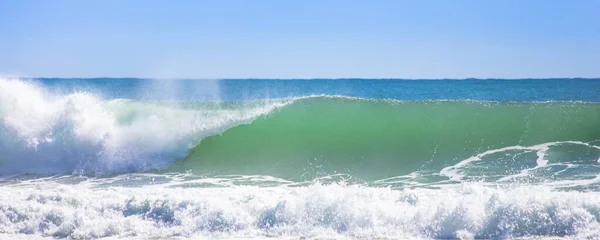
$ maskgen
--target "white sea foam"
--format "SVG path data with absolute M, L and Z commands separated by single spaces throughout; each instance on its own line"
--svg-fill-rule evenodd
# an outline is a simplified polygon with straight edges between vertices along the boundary
M 463 160 L 451 166 L 445 167 L 440 171 L 440 175 L 448 177 L 451 181 L 460 182 L 465 180 L 469 166 L 476 162 L 481 161 L 484 157 L 499 153 L 512 151 L 531 152 L 535 152 L 537 156 L 536 162 L 536 166 L 532 168 L 527 168 L 522 170 L 515 174 L 509 174 L 498 179 L 497 182 L 502 182 L 521 177 L 528 177 L 532 171 L 548 166 L 548 161 L 546 157 L 548 150 L 552 147 L 564 145 L 579 145 L 594 149 L 600 149 L 600 147 L 589 143 L 578 141 L 561 141 L 559 142 L 552 142 L 540 144 L 532 146 L 510 146 L 497 149 L 492 149 Z M 564 183 L 571 182 L 574 186 L 586 183 L 595 183 L 600 181 L 597 177 L 593 179 L 583 179 L 580 184 L 576 181 L 561 181 Z M 568 163 L 552 164 L 554 165 L 563 165 L 569 168 L 574 166 Z
M 272 101 L 235 108 L 192 109 L 183 107 L 118 100 L 104 101 L 89 93 L 80 92 L 63 95 L 52 94 L 30 82 L 21 80 L 0 78 L 0 163 L 0 174 L 21 173 L 55 173 L 102 174 L 120 172 L 140 171 L 163 166 L 179 157 L 183 157 L 202 137 L 218 133 L 227 128 L 250 121 L 279 107 L 286 105 L 290 100 Z
M 61 184 L 51 181 L 40 181 L 33 185 L 21 184 L 0 186 L 0 237 L 39 236 L 81 239 L 104 237 L 135 237 L 250 238 L 274 237 L 283 238 L 360 238 L 364 239 L 449 238 L 467 239 L 480 238 L 500 238 L 549 236 L 595 239 L 600 238 L 600 192 L 558 192 L 546 187 L 523 186 L 509 189 L 484 187 L 478 184 L 462 184 L 442 189 L 413 189 L 399 190 L 352 185 L 336 184 L 324 185 L 316 183 L 303 187 L 287 187 L 283 185 L 274 187 L 236 186 L 221 188 L 172 188 L 151 185 L 135 188 L 113 187 L 98 188 L 86 182 L 73 185 Z

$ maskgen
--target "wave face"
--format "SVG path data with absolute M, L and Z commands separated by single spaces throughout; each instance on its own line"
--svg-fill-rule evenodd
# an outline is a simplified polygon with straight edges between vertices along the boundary
M 166 81 L 82 79 L 25 80 L 0 78 L 0 239 L 39 238 L 91 239 L 96 238 L 176 238 L 407 239 L 563 239 L 600 239 L 600 100 L 592 94 L 600 91 L 599 80 L 572 80 L 568 87 L 557 89 L 557 81 L 408 81 L 226 81 Z
M 370 100 L 341 97 L 313 97 L 298 100 L 264 117 L 259 118 L 250 124 L 237 126 L 226 131 L 222 134 L 205 138 L 185 159 L 174 166 L 190 169 L 216 171 L 229 174 L 264 174 L 297 179 L 304 177 L 313 178 L 317 174 L 329 174 L 342 173 L 368 180 L 373 180 L 408 174 L 418 171 L 436 173 L 446 167 L 481 154 L 477 162 L 462 163 L 460 167 L 467 168 L 460 171 L 445 170 L 445 174 L 455 174 L 454 179 L 474 178 L 495 180 L 534 167 L 554 168 L 564 170 L 565 166 L 591 168 L 596 172 L 600 149 L 591 142 L 600 139 L 600 104 L 575 102 L 510 103 L 467 101 L 402 101 Z

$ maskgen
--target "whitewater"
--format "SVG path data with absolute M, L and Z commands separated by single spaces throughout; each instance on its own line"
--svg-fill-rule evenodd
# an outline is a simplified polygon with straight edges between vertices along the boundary
M 262 80 L 44 79 L 0 78 L 0 239 L 90 238 L 185 239 L 228 238 L 343 239 L 524 239 L 533 238 L 600 239 L 600 79 L 466 80 L 366 80 L 362 79 Z

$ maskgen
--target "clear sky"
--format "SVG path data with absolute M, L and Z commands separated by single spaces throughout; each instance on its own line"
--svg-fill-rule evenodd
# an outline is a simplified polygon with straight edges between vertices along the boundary
M 391 0 L 347 0 L 343 1 L 321 0 L 264 0 L 242 1 L 222 0 L 174 1 L 94 0 L 88 1 L 0 0 L 0 74 L 33 77 L 102 77 L 201 78 L 339 78 L 347 77 L 368 78 L 487 78 L 600 77 L 600 0 Z

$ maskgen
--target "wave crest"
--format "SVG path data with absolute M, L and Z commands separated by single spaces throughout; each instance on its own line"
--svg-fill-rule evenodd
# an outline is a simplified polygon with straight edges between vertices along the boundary
M 34 83 L 16 79 L 0 79 L 0 152 L 0 174 L 27 173 L 50 173 L 107 174 L 118 172 L 140 171 L 162 167 L 177 158 L 182 157 L 203 137 L 218 133 L 229 127 L 249 121 L 278 107 L 285 105 L 287 101 L 254 102 L 237 106 L 227 106 L 217 103 L 191 108 L 183 106 L 179 103 L 147 103 L 128 100 L 117 100 L 105 101 L 87 92 L 79 92 L 63 95 L 50 93 Z

